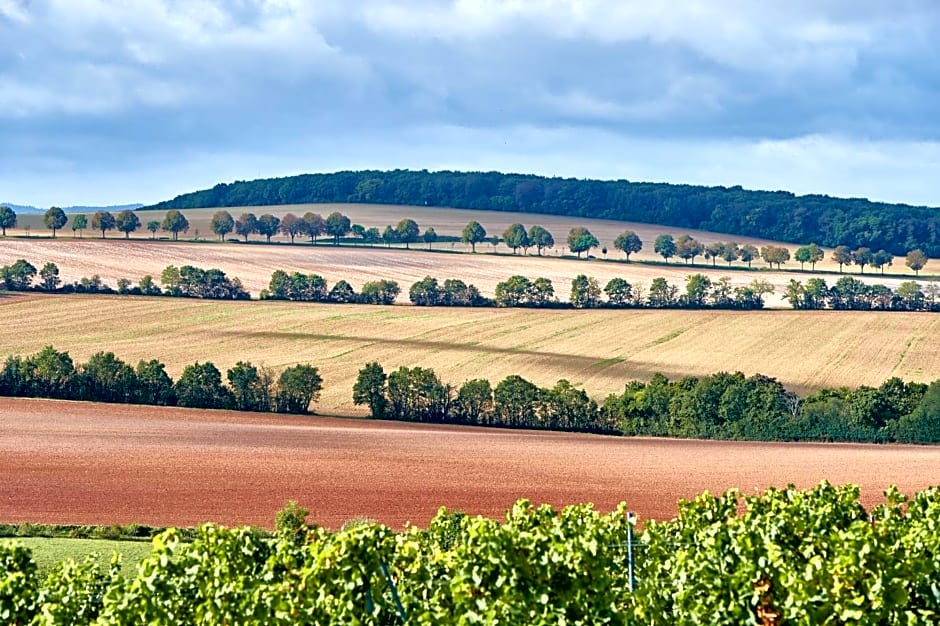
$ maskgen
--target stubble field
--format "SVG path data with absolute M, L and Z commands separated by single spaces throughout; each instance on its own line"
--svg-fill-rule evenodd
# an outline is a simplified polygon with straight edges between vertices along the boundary
M 879 502 L 883 490 L 893 482 L 908 492 L 939 482 L 940 448 L 861 445 L 775 444 L 638 439 L 320 418 L 290 418 L 257 414 L 32 400 L 3 399 L 0 408 L 0 521 L 88 524 L 143 523 L 158 525 L 191 525 L 207 521 L 272 527 L 275 512 L 292 498 L 311 510 L 311 521 L 334 529 L 355 518 L 368 518 L 399 528 L 408 521 L 423 527 L 440 506 L 497 518 L 519 497 L 556 505 L 590 501 L 606 512 L 623 500 L 643 519 L 671 519 L 679 498 L 690 498 L 705 490 L 720 492 L 735 485 L 746 493 L 772 486 L 810 487 L 823 479 L 861 484 L 864 504 Z
M 932 381 L 940 375 L 940 316 L 924 313 L 765 311 L 752 312 L 657 310 L 554 310 L 434 308 L 404 306 L 331 305 L 278 302 L 218 302 L 172 298 L 76 295 L 72 296 L 8 295 L 0 297 L 0 354 L 30 354 L 50 344 L 82 361 L 99 350 L 109 350 L 133 364 L 140 359 L 159 358 L 175 378 L 189 362 L 212 360 L 223 372 L 241 359 L 278 368 L 299 362 L 309 362 L 320 368 L 325 386 L 318 412 L 356 415 L 364 412 L 351 404 L 351 389 L 359 369 L 367 362 L 378 361 L 388 370 L 404 365 L 434 368 L 444 381 L 457 385 L 471 378 L 487 377 L 494 385 L 508 374 L 519 374 L 545 387 L 564 377 L 600 401 L 632 379 L 648 380 L 657 371 L 673 377 L 739 370 L 749 374 L 762 373 L 776 378 L 795 391 L 837 386 L 878 385 L 891 375 L 914 381 Z

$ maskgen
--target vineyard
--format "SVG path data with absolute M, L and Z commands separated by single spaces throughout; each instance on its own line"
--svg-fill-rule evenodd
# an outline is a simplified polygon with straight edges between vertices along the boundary
M 885 502 L 866 511 L 854 486 L 835 487 L 825 482 L 810 490 L 774 489 L 744 498 L 734 489 L 718 497 L 706 494 L 680 504 L 676 520 L 650 523 L 636 533 L 625 504 L 610 514 L 600 514 L 590 505 L 567 506 L 560 511 L 519 501 L 502 522 L 441 510 L 426 529 L 410 528 L 400 533 L 366 521 L 333 533 L 304 524 L 305 511 L 289 506 L 280 513 L 275 537 L 250 528 L 201 527 L 191 543 L 171 529 L 153 539 L 153 553 L 141 563 L 137 575 L 125 580 L 114 566 L 106 572 L 91 561 L 62 563 L 42 580 L 28 550 L 11 543 L 0 545 L 0 621 L 13 624 L 162 624 L 199 623 L 228 624 L 655 624 L 700 623 L 721 624 L 924 623 L 940 616 L 940 490 L 933 488 L 908 498 L 893 489 L 885 494 Z

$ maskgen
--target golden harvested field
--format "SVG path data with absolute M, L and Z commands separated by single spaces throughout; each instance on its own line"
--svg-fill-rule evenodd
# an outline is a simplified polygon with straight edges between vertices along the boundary
M 596 278 L 602 288 L 611 278 L 622 277 L 647 289 L 653 278 L 662 276 L 682 290 L 689 273 L 704 273 L 714 279 L 729 275 L 734 286 L 745 285 L 757 278 L 769 281 L 777 291 L 766 300 L 769 307 L 788 307 L 783 298 L 784 286 L 793 278 L 805 281 L 814 274 L 770 271 L 731 271 L 699 262 L 694 266 L 674 262 L 668 266 L 593 260 L 562 259 L 549 256 L 431 252 L 421 249 L 406 250 L 395 248 L 296 244 L 252 245 L 152 241 L 63 237 L 55 239 L 8 239 L 0 241 L 0 266 L 24 257 L 37 267 L 51 261 L 59 267 L 63 282 L 72 282 L 98 273 L 113 288 L 118 278 L 129 278 L 134 284 L 147 273 L 158 279 L 166 265 L 194 265 L 205 268 L 214 267 L 240 279 L 255 298 L 268 285 L 272 271 L 278 270 L 320 273 L 331 285 L 342 278 L 358 289 L 366 281 L 385 278 L 397 281 L 403 289 L 398 301 L 408 303 L 407 291 L 411 284 L 429 275 L 440 279 L 457 278 L 476 285 L 486 295 L 492 296 L 496 284 L 514 274 L 552 279 L 559 300 L 568 300 L 572 278 L 583 273 Z M 863 280 L 896 286 L 904 279 L 866 275 Z M 824 275 L 828 283 L 834 283 L 838 276 Z M 482 250 L 493 248 L 487 244 L 478 246 Z
M 805 489 L 822 481 L 859 483 L 866 506 L 882 501 L 882 491 L 894 483 L 907 493 L 938 483 L 939 447 L 718 442 L 613 437 L 324 418 L 310 418 L 168 408 L 3 398 L 0 409 L 0 521 L 86 524 L 139 523 L 159 525 L 194 525 L 205 521 L 273 527 L 274 513 L 292 498 L 311 510 L 310 520 L 334 530 L 353 518 L 365 517 L 399 528 L 408 520 L 424 528 L 439 506 L 497 518 L 520 497 L 559 506 L 588 501 L 607 512 L 624 500 L 641 520 L 673 518 L 678 498 L 689 499 L 707 489 L 716 494 L 734 486 L 745 492 L 791 483 Z
M 225 208 L 235 217 L 244 212 L 252 212 L 258 216 L 269 213 L 280 217 L 289 212 L 301 216 L 308 210 L 325 216 L 334 211 L 348 215 L 352 222 L 383 230 L 386 225 L 395 225 L 401 219 L 407 217 L 415 220 L 423 230 L 432 226 L 438 234 L 458 236 L 470 219 L 480 222 L 491 236 L 500 236 L 509 224 L 521 223 L 528 227 L 538 223 L 553 233 L 557 246 L 547 252 L 550 257 L 566 252 L 564 247 L 569 229 L 585 225 L 609 250 L 607 259 L 623 258 L 623 254 L 613 249 L 613 241 L 623 230 L 634 230 L 644 243 L 644 248 L 632 259 L 662 261 L 653 249 L 653 242 L 659 234 L 689 234 L 706 244 L 716 241 L 735 241 L 740 244 L 750 243 L 758 247 L 769 244 L 784 245 L 793 252 L 798 246 L 754 238 L 641 223 L 536 214 L 426 207 L 365 204 L 305 204 L 269 206 Z M 179 235 L 183 239 L 216 240 L 210 226 L 211 217 L 218 208 L 182 210 L 190 223 L 189 232 Z M 42 224 L 42 215 L 19 215 L 18 228 L 7 230 L 10 235 L 25 235 L 24 227 L 29 226 L 31 234 L 48 236 L 49 232 Z M 433 249 L 465 251 L 471 247 L 460 243 L 435 243 Z M 816 265 L 818 270 L 838 271 L 838 265 L 829 259 L 831 250 L 826 248 L 826 259 Z M 143 224 L 150 220 L 161 220 L 165 211 L 143 211 L 138 213 Z M 487 243 L 477 245 L 478 252 L 509 251 L 502 243 L 496 248 Z M 904 267 L 904 259 L 895 260 L 892 271 L 913 276 L 913 272 Z M 132 239 L 150 239 L 150 233 L 143 229 L 132 235 Z M 71 221 L 59 235 L 64 238 L 72 238 Z M 84 232 L 84 238 L 93 238 L 101 234 L 89 230 Z M 107 236 L 114 239 L 123 238 L 123 234 L 112 231 Z M 785 267 L 799 269 L 799 264 L 792 260 Z M 289 242 L 288 238 L 278 235 L 273 241 Z M 262 240 L 261 235 L 251 235 L 251 240 Z M 599 247 L 592 254 L 603 257 Z M 158 237 L 167 237 L 169 233 L 157 232 Z M 764 263 L 758 260 L 753 264 L 760 267 Z M 413 247 L 424 248 L 426 244 L 420 243 Z M 698 258 L 699 265 L 704 265 L 704 259 Z M 678 272 L 689 273 L 687 267 Z
M 670 377 L 738 370 L 773 376 L 797 392 L 819 387 L 877 385 L 892 375 L 920 382 L 940 378 L 940 315 L 922 313 L 755 311 L 751 312 L 724 311 L 457 309 L 402 306 L 322 305 L 279 302 L 216 302 L 184 299 L 78 295 L 72 296 L 7 295 L 0 297 L 0 355 L 34 353 L 49 343 L 82 361 L 98 350 L 110 350 L 131 363 L 143 358 L 160 358 L 175 378 L 189 362 L 212 360 L 223 372 L 241 359 L 277 367 L 307 361 L 321 368 L 325 388 L 318 411 L 331 414 L 362 415 L 363 411 L 351 404 L 351 389 L 359 368 L 375 359 L 390 370 L 403 365 L 433 367 L 444 381 L 457 385 L 471 378 L 485 377 L 495 384 L 509 374 L 519 374 L 545 387 L 565 377 L 600 401 L 632 379 L 648 380 L 657 371 Z

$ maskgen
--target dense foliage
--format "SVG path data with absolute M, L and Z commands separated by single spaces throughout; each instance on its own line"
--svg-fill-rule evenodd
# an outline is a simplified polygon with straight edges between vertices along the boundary
M 438 172 L 395 170 L 313 174 L 221 184 L 209 189 L 185 194 L 150 208 L 175 209 L 339 202 L 355 202 L 446 207 L 566 215 L 642 222 L 800 243 L 814 241 L 827 246 L 845 245 L 902 254 L 918 247 L 931 257 L 940 256 L 940 214 L 933 208 L 873 202 L 862 199 L 843 199 L 820 195 L 797 196 L 787 192 L 750 191 L 737 187 L 718 187 L 553 178 L 493 172 Z
M 292 365 L 278 372 L 265 367 L 257 367 L 248 362 L 239 362 L 226 372 L 227 385 L 223 383 L 221 373 L 212 362 L 198 362 L 186 366 L 176 382 L 165 372 L 165 366 L 157 360 L 139 361 L 136 368 L 118 358 L 111 352 L 97 352 L 84 364 L 75 364 L 69 354 L 48 346 L 33 356 L 9 356 L 0 370 L 0 396 L 15 397 L 30 397 L 153 405 L 283 412 L 288 413 L 307 413 L 311 404 L 317 400 L 322 389 L 322 379 L 317 368 L 307 364 Z
M 929 282 L 923 290 L 917 281 L 905 281 L 895 289 L 879 284 L 869 284 L 849 276 L 843 276 L 830 287 L 823 278 L 811 278 L 804 283 L 794 280 L 789 282 L 784 295 L 794 309 L 872 310 L 915 311 L 940 311 L 940 288 L 935 282 Z
M 940 491 L 934 487 L 909 499 L 891 488 L 884 503 L 867 511 L 859 504 L 857 486 L 835 487 L 824 482 L 812 490 L 772 489 L 742 499 L 738 491 L 681 502 L 676 520 L 650 523 L 637 535 L 624 504 L 606 515 L 585 504 L 559 510 L 518 501 L 503 522 L 441 510 L 425 530 L 412 527 L 398 534 L 376 523 L 353 524 L 336 533 L 305 525 L 305 510 L 295 507 L 280 517 L 275 537 L 249 528 L 200 527 L 189 541 L 172 529 L 154 538 L 152 554 L 141 563 L 136 576 L 124 580 L 115 566 L 105 573 L 92 561 L 62 563 L 42 579 L 28 549 L 0 542 L 0 619 L 9 624 L 182 624 L 492 624 L 547 625 L 861 623 L 906 624 L 935 622 L 940 616 L 940 534 Z
M 430 368 L 402 367 L 387 375 L 379 363 L 372 362 L 361 369 L 353 390 L 353 402 L 368 407 L 373 417 L 409 421 L 462 424 L 671 437 L 771 441 L 940 442 L 940 381 L 927 385 L 891 378 L 877 388 L 868 387 L 825 389 L 803 398 L 787 390 L 776 380 L 766 376 L 722 373 L 671 381 L 659 373 L 649 383 L 630 381 L 622 394 L 611 394 L 601 406 L 567 380 L 560 380 L 553 388 L 542 388 L 518 375 L 507 376 L 494 389 L 486 379 L 470 379 L 458 388 L 443 382 Z

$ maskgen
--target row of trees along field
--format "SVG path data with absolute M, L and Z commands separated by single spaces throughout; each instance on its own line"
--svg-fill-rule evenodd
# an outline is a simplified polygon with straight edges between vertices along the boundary
M 186 194 L 150 207 L 155 210 L 313 203 L 348 202 L 446 207 L 575 216 L 649 223 L 797 243 L 815 241 L 830 248 L 839 245 L 886 250 L 897 255 L 919 248 L 932 257 L 940 256 L 940 216 L 934 208 L 872 202 L 862 199 L 843 199 L 820 195 L 797 196 L 788 192 L 751 191 L 736 187 L 720 187 L 552 178 L 538 176 L 492 172 L 436 172 L 399 170 L 391 171 L 349 171 L 236 182 Z
M 44 579 L 30 551 L 13 543 L 0 543 L 0 612 L 9 624 L 256 624 L 360 624 L 364 626 L 478 624 L 576 625 L 679 624 L 813 624 L 846 623 L 899 624 L 934 623 L 940 618 L 940 569 L 936 560 L 940 550 L 940 490 L 933 488 L 907 497 L 893 488 L 886 491 L 886 502 L 867 510 L 860 504 L 858 486 L 836 487 L 824 482 L 812 489 L 775 488 L 743 497 L 736 489 L 679 502 L 677 518 L 664 522 L 648 521 L 640 532 L 624 504 L 604 515 L 588 504 L 569 506 L 559 511 L 522 500 L 513 505 L 502 522 L 441 509 L 424 530 L 412 526 L 400 534 L 372 522 L 354 523 L 335 533 L 305 523 L 308 512 L 296 505 L 279 512 L 276 536 L 251 528 L 228 529 L 210 524 L 201 526 L 190 541 L 173 528 L 154 538 L 152 552 L 130 578 L 124 580 L 116 563 L 104 572 L 93 559 L 59 564 Z
M 0 375 L 0 396 L 17 397 L 34 397 L 101 402 L 293 413 L 307 413 L 312 402 L 317 400 L 322 389 L 322 379 L 317 368 L 307 364 L 298 364 L 279 371 L 245 362 L 239 362 L 226 372 L 227 385 L 223 382 L 221 373 L 212 362 L 196 363 L 186 366 L 176 382 L 165 372 L 165 366 L 157 360 L 141 361 L 134 367 L 118 358 L 112 352 L 97 352 L 86 363 L 75 364 L 69 354 L 48 346 L 38 353 L 24 357 L 8 356 Z
M 219 210 L 211 218 L 211 229 L 221 242 L 232 231 L 248 242 L 250 234 L 261 234 L 268 241 L 280 232 L 293 244 L 297 236 L 307 236 L 314 244 L 322 235 L 331 235 L 335 246 L 352 234 L 352 241 L 372 245 L 383 243 L 387 246 L 423 242 L 429 246 L 440 240 L 457 240 L 469 244 L 475 253 L 477 244 L 489 241 L 495 246 L 502 242 L 516 254 L 521 249 L 525 255 L 533 247 L 540 257 L 544 249 L 554 247 L 555 241 L 551 232 L 537 224 L 528 229 L 518 222 L 508 226 L 501 236 L 488 237 L 486 229 L 477 221 L 471 221 L 462 230 L 459 237 L 439 235 L 432 226 L 423 231 L 413 219 L 403 217 L 396 226 L 387 225 L 383 231 L 351 223 L 350 217 L 335 211 L 325 217 L 310 211 L 301 217 L 289 212 L 281 218 L 267 213 L 259 217 L 247 211 L 234 218 L 228 211 Z M 788 247 L 770 245 L 758 247 L 750 244 L 740 245 L 733 241 L 704 244 L 688 234 L 675 237 L 665 233 L 654 240 L 654 251 L 667 262 L 674 257 L 693 265 L 700 255 L 715 266 L 720 259 L 729 265 L 738 260 L 751 267 L 754 260 L 761 259 L 778 270 L 792 258 Z M 863 274 L 866 266 L 882 271 L 894 264 L 895 256 L 884 249 L 874 250 L 863 246 L 853 249 L 845 245 L 836 245 L 830 259 L 839 265 L 840 274 L 846 266 L 857 265 Z M 127 236 L 141 228 L 142 224 L 135 211 L 125 210 L 114 216 L 107 211 L 99 211 L 92 216 L 91 225 L 104 238 L 107 231 L 116 228 Z M 178 233 L 189 231 L 189 221 L 180 211 L 171 208 L 162 221 L 152 220 L 145 224 L 154 237 L 159 229 L 172 233 L 173 241 L 178 240 Z M 569 250 L 579 256 L 601 246 L 600 241 L 585 227 L 574 227 L 569 232 L 566 243 Z M 629 262 L 631 254 L 643 250 L 643 242 L 634 230 L 625 230 L 614 239 L 613 248 L 624 253 Z M 815 243 L 798 247 L 792 257 L 804 271 L 807 263 L 815 270 L 815 265 L 825 258 L 825 252 Z M 57 207 L 52 207 L 43 218 L 53 235 L 66 224 L 68 217 Z M 930 260 L 920 248 L 906 252 L 905 265 L 917 274 Z M 73 220 L 72 232 L 85 230 L 88 223 L 85 215 L 76 215 Z M 16 225 L 16 215 L 9 209 L 0 224 Z M 605 245 L 601 250 L 605 257 L 609 251 Z
M 868 284 L 849 276 L 842 276 L 831 288 L 822 278 L 810 278 L 805 283 L 791 279 L 784 292 L 785 297 L 794 309 L 809 310 L 831 309 L 836 310 L 932 311 L 940 311 L 940 286 L 932 282 L 928 283 L 923 289 L 917 281 L 904 281 L 895 290 L 880 284 Z
M 561 379 L 553 388 L 541 388 L 516 374 L 508 376 L 493 388 L 487 379 L 469 380 L 457 388 L 441 381 L 431 368 L 403 367 L 387 375 L 380 364 L 372 362 L 361 369 L 353 389 L 353 402 L 368 407 L 373 417 L 422 422 L 447 423 L 669 437 L 771 441 L 940 442 L 940 381 L 927 385 L 890 379 L 878 387 L 826 389 L 802 398 L 786 390 L 777 380 L 765 376 L 721 373 L 672 381 L 657 373 L 649 383 L 630 381 L 621 395 L 611 394 L 600 407 L 586 392 Z

